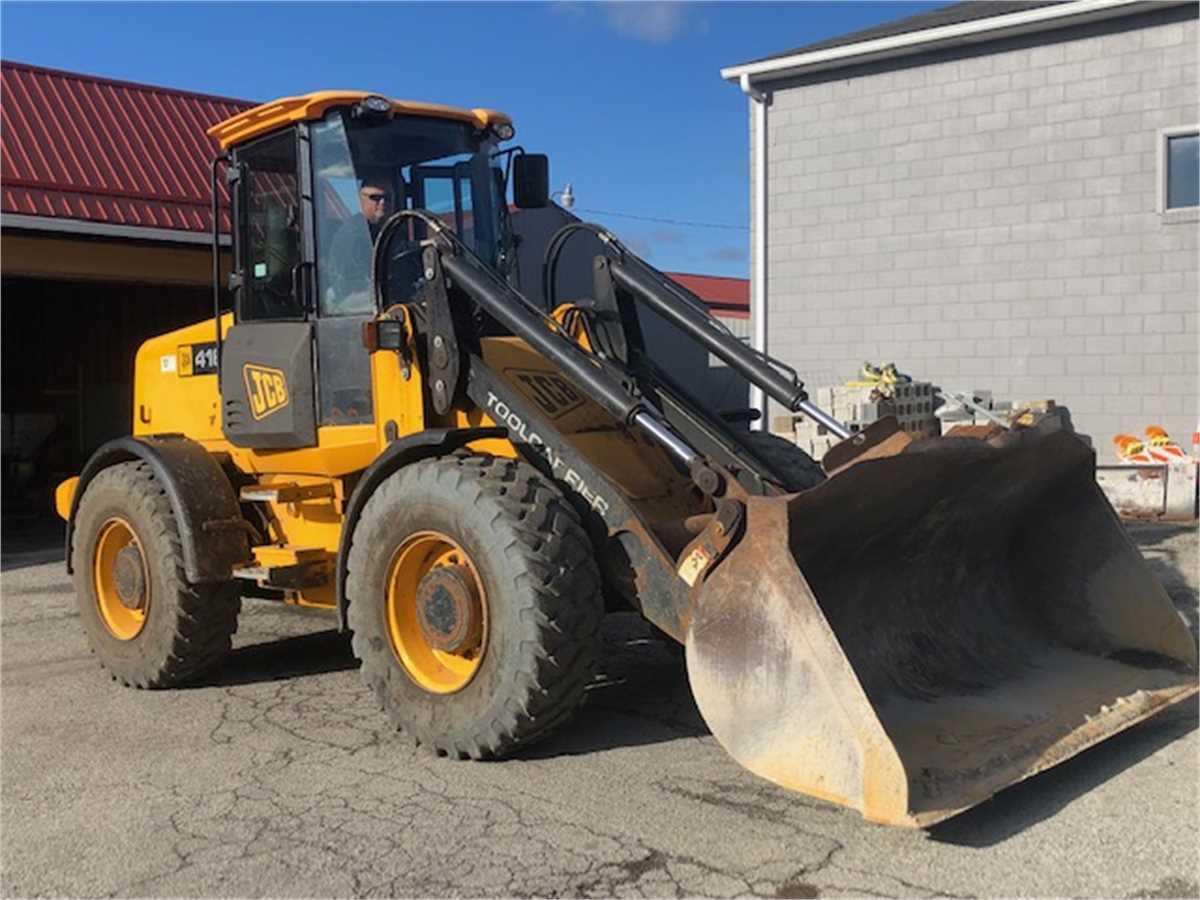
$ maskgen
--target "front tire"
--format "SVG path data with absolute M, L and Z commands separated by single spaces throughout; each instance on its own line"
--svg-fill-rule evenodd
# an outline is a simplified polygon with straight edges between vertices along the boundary
M 400 470 L 381 485 L 367 503 L 353 535 L 347 566 L 348 619 L 364 680 L 398 731 L 440 755 L 477 758 L 502 756 L 539 739 L 566 721 L 582 700 L 595 668 L 603 606 L 597 562 L 577 515 L 556 487 L 522 461 L 480 456 L 459 456 L 420 461 Z
M 781 480 L 781 487 L 790 492 L 800 492 L 816 486 L 826 479 L 823 469 L 808 454 L 786 438 L 767 432 L 750 432 L 742 436 L 746 445 L 756 456 L 760 457 Z
M 72 568 L 81 621 L 95 654 L 116 680 L 137 688 L 165 688 L 181 685 L 214 668 L 231 650 L 231 637 L 236 631 L 241 599 L 233 582 L 198 585 L 188 584 L 183 569 L 181 544 L 175 517 L 166 493 L 146 462 L 126 462 L 103 470 L 88 484 L 77 509 L 72 542 Z

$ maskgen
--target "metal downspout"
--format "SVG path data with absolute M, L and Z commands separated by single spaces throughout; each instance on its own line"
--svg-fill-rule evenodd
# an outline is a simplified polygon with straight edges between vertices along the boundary
M 756 89 L 751 83 L 749 75 L 743 74 L 739 80 L 740 88 L 748 97 L 754 121 L 754 213 L 751 270 L 752 294 L 751 298 L 752 348 L 761 353 L 767 353 L 767 108 L 771 99 L 770 93 Z M 751 423 L 751 430 L 769 430 L 767 398 L 761 388 L 751 385 L 749 401 L 751 408 L 759 410 L 761 415 L 758 421 Z

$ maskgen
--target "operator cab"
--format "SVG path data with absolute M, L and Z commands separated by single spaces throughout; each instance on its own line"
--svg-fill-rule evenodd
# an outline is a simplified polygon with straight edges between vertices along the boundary
M 402 209 L 424 209 L 452 227 L 473 252 L 507 279 L 513 276 L 516 262 L 506 194 L 515 158 L 520 206 L 546 205 L 545 157 L 525 157 L 521 148 L 500 149 L 500 143 L 513 137 L 512 121 L 500 112 L 397 101 L 360 93 L 325 92 L 268 103 L 220 123 L 209 132 L 229 154 L 228 175 L 234 223 L 234 323 L 221 348 L 222 419 L 225 436 L 238 447 L 297 448 L 317 445 L 317 427 L 373 422 L 369 358 L 360 341 L 362 323 L 378 314 L 372 277 L 373 242 L 383 222 Z M 421 242 L 428 237 L 424 223 L 408 221 L 389 243 L 389 281 L 383 292 L 389 305 L 413 300 L 422 283 Z M 522 174 L 528 161 L 544 183 L 530 191 Z

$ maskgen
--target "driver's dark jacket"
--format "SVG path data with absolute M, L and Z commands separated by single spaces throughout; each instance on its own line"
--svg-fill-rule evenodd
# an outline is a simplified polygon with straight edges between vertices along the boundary
M 379 229 L 377 225 L 368 223 L 364 215 L 359 213 L 345 220 L 337 230 L 330 250 L 329 261 L 333 271 L 333 282 L 342 296 L 362 291 L 370 291 L 372 275 L 371 268 L 373 245 Z
M 374 243 L 381 227 L 368 222 L 365 216 L 359 213 L 345 220 L 337 231 L 330 250 L 329 261 L 333 271 L 333 282 L 339 295 L 344 297 L 359 292 L 369 292 L 372 287 L 372 263 Z M 389 267 L 389 280 L 393 289 L 412 286 L 421 276 L 420 252 L 400 254 L 407 248 L 419 250 L 418 245 L 398 235 L 391 240 L 390 252 L 393 260 Z M 391 298 L 398 302 L 408 299 L 408 295 Z

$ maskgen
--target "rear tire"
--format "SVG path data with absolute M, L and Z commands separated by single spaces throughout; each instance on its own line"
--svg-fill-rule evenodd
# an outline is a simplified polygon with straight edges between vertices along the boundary
M 241 602 L 236 583 L 189 585 L 183 569 L 181 544 L 175 517 L 166 493 L 146 462 L 126 462 L 102 470 L 88 485 L 77 508 L 72 545 L 72 569 L 81 621 L 95 654 L 116 680 L 138 689 L 176 687 L 214 668 L 229 653 Z
M 389 477 L 368 500 L 353 536 L 347 564 L 348 619 L 363 678 L 394 726 L 417 744 L 456 758 L 499 757 L 538 740 L 566 721 L 581 702 L 595 667 L 603 608 L 599 573 L 593 550 L 574 510 L 555 486 L 522 461 L 481 456 L 457 456 L 416 462 Z M 430 631 L 412 625 L 413 610 L 431 609 L 435 581 L 458 596 L 473 595 L 482 622 L 465 644 L 450 651 L 422 649 Z
M 781 479 L 781 484 L 788 492 L 797 492 L 809 489 L 823 482 L 827 478 L 819 463 L 789 440 L 768 432 L 751 432 L 743 436 L 743 441 L 752 452 L 768 465 L 772 472 Z

